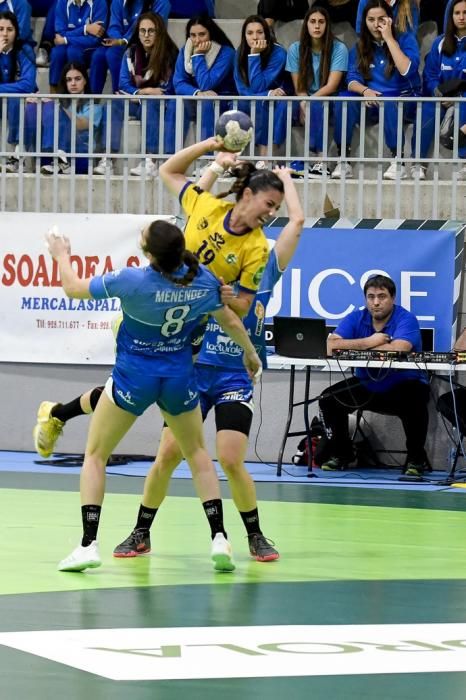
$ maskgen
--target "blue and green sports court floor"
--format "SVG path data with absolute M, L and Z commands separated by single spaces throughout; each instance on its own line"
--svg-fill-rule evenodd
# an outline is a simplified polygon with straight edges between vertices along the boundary
M 7 700 L 62 698 L 69 700 L 169 700 L 181 698 L 261 699 L 392 700 L 463 700 L 466 696 L 466 489 L 430 484 L 402 485 L 393 474 L 368 472 L 336 478 L 307 479 L 302 469 L 289 467 L 284 479 L 275 479 L 271 468 L 254 466 L 264 533 L 275 541 L 282 557 L 278 562 L 263 564 L 250 560 L 243 526 L 223 482 L 226 524 L 238 567 L 233 574 L 214 573 L 209 559 L 210 539 L 204 516 L 185 469 L 172 482 L 170 496 L 158 514 L 153 529 L 151 555 L 129 560 L 112 559 L 111 551 L 130 531 L 139 505 L 145 463 L 110 469 L 99 537 L 104 566 L 82 574 L 58 573 L 56 563 L 78 543 L 80 535 L 78 467 L 36 465 L 33 455 L 3 452 L 0 456 L 2 558 L 0 566 L 0 699 Z

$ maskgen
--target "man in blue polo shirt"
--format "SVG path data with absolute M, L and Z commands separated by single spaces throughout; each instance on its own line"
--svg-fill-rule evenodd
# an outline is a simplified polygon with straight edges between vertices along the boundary
M 407 459 L 406 474 L 412 476 L 422 476 L 426 463 L 425 443 L 427 435 L 428 419 L 429 384 L 427 374 L 417 369 L 398 370 L 382 368 L 357 368 L 354 377 L 336 384 L 324 391 L 319 404 L 325 424 L 330 433 L 330 458 L 321 466 L 325 470 L 344 470 L 353 459 L 353 454 L 348 425 L 348 415 L 361 408 L 383 414 L 395 415 L 401 419 L 406 438 Z M 418 321 L 413 314 L 395 303 L 396 289 L 394 282 L 384 275 L 377 275 L 369 278 L 364 286 L 366 308 L 353 311 L 343 319 L 328 339 L 327 348 L 329 356 L 335 350 L 421 351 L 421 336 Z

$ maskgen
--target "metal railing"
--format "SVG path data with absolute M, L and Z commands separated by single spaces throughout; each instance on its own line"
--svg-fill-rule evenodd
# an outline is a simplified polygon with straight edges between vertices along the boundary
M 254 138 L 241 157 L 256 161 L 262 160 L 270 167 L 277 163 L 289 164 L 294 161 L 303 161 L 303 182 L 299 184 L 306 216 L 319 216 L 322 212 L 322 204 L 327 194 L 343 216 L 363 218 L 445 218 L 465 220 L 466 211 L 466 160 L 461 158 L 458 147 L 461 98 L 454 98 L 453 151 L 443 149 L 439 140 L 442 118 L 442 100 L 435 98 L 377 98 L 380 105 L 378 124 L 369 126 L 368 100 L 355 97 L 307 98 L 303 126 L 296 123 L 296 103 L 302 101 L 302 97 L 284 98 L 195 97 L 175 96 L 169 98 L 141 96 L 137 99 L 116 95 L 90 96 L 88 129 L 79 129 L 79 97 L 50 95 L 0 95 L 0 211 L 85 211 L 89 212 L 178 213 L 178 204 L 164 188 L 158 177 L 131 176 L 131 168 L 149 156 L 160 163 L 171 154 L 164 152 L 165 140 L 171 135 L 174 150 L 178 151 L 189 142 L 201 140 L 203 132 L 203 103 L 211 102 L 214 122 L 225 107 L 238 108 L 248 100 L 253 125 L 266 102 L 270 105 L 285 101 L 286 137 L 280 149 L 273 146 L 274 108 L 268 109 L 266 153 L 260 154 Z M 343 158 L 353 167 L 354 177 L 350 178 L 343 171 L 341 179 L 334 180 L 325 168 L 332 171 L 340 160 L 333 138 L 333 113 L 337 104 L 341 104 L 342 133 L 341 152 L 346 153 L 345 136 L 349 105 L 358 101 L 361 107 L 360 124 L 353 133 L 351 153 Z M 422 110 L 425 103 L 433 103 L 434 135 L 428 157 L 421 157 Z M 309 146 L 315 124 L 311 124 L 311 106 L 317 102 L 322 104 L 323 133 L 321 155 L 310 153 Z M 385 145 L 386 102 L 396 102 L 396 154 L 389 153 Z M 10 99 L 17 100 L 18 139 L 15 151 L 6 117 Z M 45 100 L 53 100 L 53 138 L 47 149 L 43 146 L 44 113 L 52 111 Z M 60 148 L 64 130 L 59 99 L 69 99 L 68 144 L 66 151 Z M 417 169 L 414 178 L 403 179 L 401 166 L 415 165 L 426 166 L 428 179 L 422 180 Z M 93 174 L 93 169 L 102 158 L 111 159 L 113 167 L 100 176 Z M 317 180 L 309 177 L 309 168 L 317 161 L 325 164 L 323 175 Z M 147 139 L 157 128 L 160 147 L 154 153 L 146 148 Z M 403 111 L 409 103 L 415 103 L 415 117 L 410 125 L 404 121 Z M 397 163 L 396 178 L 391 181 L 384 180 L 384 171 L 393 160 Z M 192 110 L 190 130 L 185 134 L 184 108 Z M 212 156 L 207 156 L 195 165 L 192 175 L 197 178 L 202 167 Z M 46 157 L 51 159 L 51 175 L 42 175 L 41 168 Z M 101 109 L 106 116 L 98 128 L 94 127 L 95 117 Z M 63 175 L 60 164 L 64 152 L 69 167 Z M 153 121 L 153 106 L 157 103 L 159 110 L 158 126 Z M 414 128 L 413 149 L 404 148 Z M 119 148 L 115 149 L 116 133 L 121 128 Z M 31 98 L 38 100 L 32 117 Z M 136 104 L 139 110 L 136 121 L 132 116 Z

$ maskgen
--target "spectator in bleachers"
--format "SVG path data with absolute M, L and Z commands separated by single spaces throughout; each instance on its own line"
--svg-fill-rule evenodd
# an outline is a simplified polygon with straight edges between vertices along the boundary
M 69 62 L 64 66 L 58 85 L 59 94 L 82 95 L 81 99 L 74 101 L 68 98 L 59 99 L 58 118 L 56 122 L 55 100 L 48 99 L 42 100 L 42 112 L 38 115 L 38 98 L 33 98 L 28 102 L 25 117 L 25 145 L 30 150 L 35 150 L 37 145 L 37 132 L 39 127 L 41 134 L 40 145 L 41 151 L 54 152 L 57 143 L 57 173 L 68 174 L 71 170 L 67 154 L 73 151 L 87 154 L 89 150 L 89 125 L 92 118 L 91 134 L 92 138 L 91 151 L 95 150 L 97 133 L 102 117 L 102 107 L 89 99 L 90 89 L 86 66 L 76 62 Z M 88 157 L 75 159 L 75 172 L 79 174 L 88 172 Z M 43 162 L 41 169 L 42 174 L 50 175 L 55 172 L 55 165 L 49 159 Z M 73 121 L 75 124 L 76 143 L 72 138 Z
M 142 95 L 164 96 L 174 94 L 173 81 L 173 73 L 178 53 L 178 49 L 172 40 L 160 15 L 149 12 L 143 14 L 138 18 L 130 44 L 123 58 L 119 80 L 119 93 L 136 96 L 129 103 L 129 116 L 140 120 L 145 111 L 145 151 L 147 155 L 141 163 L 130 170 L 131 175 L 151 177 L 155 176 L 158 168 L 150 156 L 159 153 L 159 134 L 161 103 L 158 99 L 141 101 L 137 96 Z M 102 130 L 105 138 L 108 109 L 111 109 L 111 153 L 120 152 L 121 135 L 124 118 L 124 100 L 113 100 L 104 112 L 104 124 Z M 163 153 L 172 154 L 174 149 L 176 106 L 174 100 L 166 100 L 165 104 Z M 95 168 L 93 173 L 104 175 L 113 171 L 111 159 L 103 158 Z
M 194 17 L 188 21 L 186 29 L 186 43 L 180 50 L 175 67 L 174 84 L 176 94 L 198 96 L 208 96 L 214 98 L 218 96 L 233 95 L 236 91 L 233 74 L 235 51 L 230 40 L 216 22 L 206 15 Z M 201 141 L 213 135 L 214 131 L 214 100 L 202 100 L 201 105 Z M 193 102 L 185 103 L 184 120 L 184 135 L 186 136 L 190 121 L 197 119 L 197 103 Z M 231 106 L 225 99 L 219 103 L 220 114 Z
M 55 11 L 55 27 L 54 46 L 51 50 L 49 76 L 51 90 L 55 91 L 62 74 L 63 68 L 68 62 L 81 63 L 88 68 L 90 64 L 92 53 L 99 45 L 101 40 L 105 33 L 107 22 L 107 0 L 57 0 Z
M 17 17 L 11 12 L 0 12 L 0 93 L 12 94 L 31 93 L 36 91 L 36 68 L 29 52 L 24 50 L 24 45 L 20 37 Z M 15 151 L 5 162 L 5 171 L 13 173 L 18 172 L 19 166 L 19 159 L 17 153 L 19 140 L 20 98 L 8 97 L 6 101 L 1 100 L 1 121 L 7 120 L 8 126 L 8 134 L 7 139 L 9 144 L 15 147 Z M 4 111 L 6 106 L 6 115 Z
M 442 116 L 444 116 L 448 107 L 454 103 L 448 103 L 448 96 L 454 96 L 466 98 L 466 0 L 453 0 L 449 7 L 449 14 L 447 20 L 445 33 L 436 38 L 426 59 L 423 75 L 424 92 L 426 96 L 432 96 L 447 97 L 442 104 Z M 459 104 L 459 120 L 460 130 L 458 136 L 459 158 L 466 159 L 466 100 Z M 424 128 L 428 133 L 429 141 L 433 140 L 435 128 L 435 105 L 431 103 L 425 103 L 425 109 L 429 119 L 425 120 Z M 453 149 L 454 139 L 454 119 L 451 123 L 451 130 L 440 141 L 448 148 Z M 466 164 L 460 171 L 460 177 L 466 177 Z
M 90 71 L 91 91 L 95 94 L 102 93 L 106 80 L 107 70 L 110 70 L 113 93 L 118 91 L 120 72 L 123 55 L 128 46 L 130 40 L 134 33 L 138 17 L 142 14 L 148 12 L 159 14 L 166 23 L 170 7 L 169 0 L 112 0 L 110 14 L 109 26 L 101 45 L 93 52 Z
M 276 21 L 285 22 L 301 19 L 303 19 L 306 13 L 309 9 L 309 0 L 260 0 L 257 7 L 257 14 L 261 16 L 266 20 L 270 27 L 274 27 Z
M 32 36 L 31 13 L 31 7 L 27 0 L 0 0 L 0 13 L 11 12 L 16 15 L 19 31 L 18 37 L 23 43 L 23 50 L 33 58 L 34 54 L 33 47 L 35 43 Z
M 419 27 L 419 7 L 422 0 L 385 0 L 387 5 L 392 11 L 394 24 L 397 34 L 402 34 L 406 32 L 410 32 L 416 35 Z M 359 3 L 356 22 L 356 31 L 360 36 L 364 23 L 363 14 L 369 0 L 359 0 Z
M 189 19 L 206 13 L 210 17 L 215 17 L 215 0 L 170 0 L 169 4 L 171 5 L 169 17 L 174 18 Z
M 293 43 L 288 50 L 286 68 L 291 74 L 296 94 L 302 96 L 324 97 L 336 94 L 348 67 L 348 50 L 344 44 L 332 35 L 330 18 L 326 10 L 315 4 L 306 14 L 304 18 L 299 41 Z M 318 158 L 322 157 L 324 130 L 324 101 L 317 100 L 299 102 L 299 122 L 305 125 L 306 109 L 310 108 L 310 121 L 309 148 Z M 330 174 L 327 167 L 321 160 L 317 160 L 310 169 L 308 174 L 310 178 L 321 178 L 325 173 Z M 294 165 L 295 170 L 300 171 L 300 166 Z
M 244 22 L 241 32 L 241 42 L 236 54 L 234 74 L 238 94 L 244 96 L 271 96 L 282 97 L 286 95 L 285 74 L 285 68 L 287 53 L 283 47 L 273 41 L 270 28 L 265 19 L 257 15 L 251 15 Z M 282 100 L 278 100 L 272 103 L 265 101 L 258 101 L 254 103 L 243 101 L 239 102 L 239 109 L 249 114 L 253 111 L 253 104 L 255 104 L 255 115 L 254 119 L 255 135 L 255 142 L 259 149 L 259 155 L 263 156 L 267 155 L 267 145 L 271 140 L 274 146 L 280 146 L 286 139 L 286 118 L 287 102 Z M 272 139 L 268 138 L 269 104 L 273 104 L 274 118 Z
M 419 96 L 421 91 L 419 68 L 420 59 L 419 48 L 415 35 L 411 32 L 397 34 L 391 9 L 384 0 L 368 0 L 364 9 L 361 33 L 355 46 L 350 52 L 348 76 L 348 92 L 340 94 L 353 96 L 360 95 L 368 98 L 366 115 L 367 123 L 376 123 L 379 119 L 380 102 L 376 99 L 380 96 Z M 390 180 L 407 178 L 406 165 L 396 162 L 397 140 L 398 102 L 395 100 L 384 102 L 384 135 L 386 144 L 394 159 L 384 173 L 383 177 Z M 361 108 L 361 101 L 347 101 L 346 141 L 346 158 L 350 155 L 353 129 L 360 120 Z M 335 142 L 341 155 L 343 103 L 339 102 L 335 108 Z M 345 160 L 341 160 L 332 174 L 332 178 L 352 177 L 352 166 Z M 402 119 L 412 121 L 416 118 L 416 104 L 413 102 L 404 104 Z M 421 128 L 420 156 L 426 158 L 429 144 Z M 425 167 L 414 165 L 412 175 L 425 180 Z M 416 130 L 413 131 L 412 150 L 414 155 L 416 142 Z
M 346 22 L 350 24 L 355 30 L 356 24 L 356 19 L 359 0 L 318 0 L 315 4 L 319 5 L 328 11 L 332 25 L 334 24 Z

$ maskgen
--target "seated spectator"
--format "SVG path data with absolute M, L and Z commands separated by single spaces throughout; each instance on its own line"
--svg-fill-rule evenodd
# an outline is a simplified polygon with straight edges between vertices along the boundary
M 334 24 L 346 22 L 350 24 L 355 30 L 356 24 L 356 19 L 359 0 L 317 0 L 315 4 L 327 10 L 331 20 L 332 25 Z
M 427 374 L 419 369 L 400 370 L 356 368 L 355 376 L 335 384 L 323 391 L 319 404 L 325 425 L 330 432 L 330 457 L 321 467 L 325 470 L 344 470 L 353 459 L 353 454 L 348 424 L 348 415 L 361 408 L 378 413 L 398 416 L 401 420 L 406 438 L 407 459 L 406 474 L 410 476 L 422 476 L 426 465 L 425 441 L 427 436 L 428 418 L 429 384 Z M 421 335 L 418 322 L 414 315 L 395 303 L 396 289 L 394 282 L 384 275 L 376 275 L 368 279 L 364 286 L 365 309 L 355 310 L 342 319 L 333 333 L 328 336 L 327 349 L 329 356 L 334 350 L 343 349 L 354 350 L 421 351 Z
M 31 6 L 27 0 L 0 0 L 0 13 L 11 12 L 16 16 L 18 25 L 18 37 L 23 43 L 23 50 L 34 60 L 34 54 L 33 47 L 35 43 L 32 36 L 31 13 Z
M 178 53 L 178 49 L 172 40 L 160 15 L 149 12 L 141 15 L 137 20 L 135 29 L 121 66 L 119 85 L 119 93 L 136 96 L 129 104 L 129 116 L 140 120 L 145 111 L 145 159 L 137 166 L 130 170 L 131 175 L 153 177 L 157 171 L 156 165 L 151 157 L 159 153 L 159 133 L 161 101 L 157 99 L 140 101 L 137 96 L 144 95 L 162 96 L 174 94 L 173 83 L 173 73 Z M 104 112 L 103 134 L 105 139 L 108 109 L 111 109 L 111 151 L 115 153 L 120 152 L 121 136 L 124 118 L 125 101 L 114 99 Z M 175 100 L 166 100 L 165 105 L 164 128 L 164 143 L 163 150 L 166 155 L 174 153 L 176 107 Z M 113 171 L 111 159 L 103 158 L 93 172 L 102 175 Z
M 67 174 L 71 171 L 68 155 L 70 152 L 89 153 L 89 125 L 92 118 L 91 133 L 92 140 L 91 151 L 95 150 L 97 133 L 102 117 L 102 107 L 88 98 L 90 91 L 86 68 L 82 64 L 70 62 L 64 66 L 58 86 L 59 94 L 80 95 L 87 96 L 75 101 L 65 98 L 59 100 L 58 120 L 56 120 L 55 100 L 48 99 L 42 100 L 42 110 L 38 116 L 38 99 L 32 99 L 28 102 L 25 117 L 25 145 L 30 150 L 35 150 L 37 145 L 37 134 L 40 129 L 40 150 L 54 153 L 57 144 L 58 163 L 56 169 L 58 173 Z M 75 159 L 75 173 L 80 174 L 88 172 L 88 157 Z M 41 169 L 42 174 L 51 175 L 56 171 L 51 159 L 44 159 Z M 75 122 L 76 140 L 72 142 L 72 123 Z
M 36 68 L 29 52 L 24 49 L 24 45 L 20 38 L 18 20 L 15 14 L 8 12 L 0 12 L 0 93 L 12 94 L 31 93 L 37 91 L 36 80 Z M 6 114 L 4 113 L 5 101 L 0 101 L 1 115 L 1 121 L 7 120 L 8 126 L 8 133 L 7 140 L 10 145 L 17 147 L 19 140 L 20 98 L 9 97 L 6 101 Z M 7 172 L 16 173 L 19 169 L 19 162 L 18 149 L 15 147 L 15 152 L 7 159 L 4 167 Z
M 257 7 L 257 14 L 264 18 L 272 29 L 276 21 L 286 22 L 304 18 L 309 8 L 309 0 L 260 0 Z
M 408 32 L 414 33 L 416 36 L 419 25 L 419 6 L 422 0 L 385 0 L 387 6 L 391 8 L 392 12 L 395 29 L 398 35 Z M 363 14 L 369 0 L 359 0 L 359 3 L 356 22 L 356 32 L 360 34 L 364 25 Z
M 219 95 L 233 95 L 236 91 L 233 75 L 235 51 L 231 42 L 224 32 L 210 17 L 204 15 L 194 17 L 188 21 L 186 29 L 186 44 L 180 49 L 175 68 L 174 81 L 175 93 L 181 95 L 208 96 L 214 98 Z M 214 101 L 204 99 L 201 103 L 201 141 L 214 134 Z M 197 119 L 197 102 L 185 102 L 184 123 L 184 137 L 189 127 L 189 122 Z M 219 103 L 220 114 L 231 106 L 228 101 L 224 100 Z
M 337 93 L 341 82 L 348 68 L 348 51 L 345 45 L 334 37 L 332 33 L 330 19 L 327 11 L 316 5 L 310 8 L 304 18 L 299 41 L 293 43 L 288 50 L 286 68 L 291 74 L 296 94 L 301 96 L 326 97 Z M 322 158 L 324 130 L 324 101 L 316 100 L 309 101 L 303 100 L 299 106 L 299 121 L 304 126 L 306 117 L 306 110 L 310 107 L 309 149 L 318 159 Z M 320 178 L 325 174 L 330 175 L 328 168 L 321 160 L 317 160 L 310 169 L 308 174 L 310 178 Z M 294 167 L 299 171 L 300 164 Z
M 170 18 L 180 18 L 189 19 L 206 13 L 209 17 L 215 17 L 215 0 L 170 0 L 171 9 L 170 10 Z
M 273 41 L 270 28 L 265 19 L 257 15 L 252 15 L 245 20 L 242 27 L 240 45 L 236 54 L 234 74 L 238 94 L 244 96 L 273 96 L 282 97 L 286 95 L 285 76 L 285 68 L 287 53 L 283 47 Z M 239 109 L 250 115 L 255 104 L 255 116 L 253 120 L 255 129 L 255 142 L 259 147 L 259 154 L 263 156 L 267 155 L 268 133 L 269 105 L 273 103 L 274 118 L 273 137 L 272 141 L 274 146 L 280 146 L 286 139 L 286 115 L 287 105 L 286 101 L 278 100 L 274 103 L 257 101 L 253 103 L 243 101 L 239 102 Z
M 399 35 L 395 27 L 391 10 L 384 0 L 368 0 L 363 13 L 363 23 L 360 36 L 356 44 L 350 52 L 348 76 L 348 91 L 340 95 L 360 95 L 368 98 L 366 115 L 367 123 L 378 123 L 380 104 L 377 99 L 380 96 L 419 96 L 421 91 L 419 68 L 420 57 L 417 39 L 411 31 Z M 382 176 L 386 179 L 393 180 L 407 177 L 406 166 L 396 160 L 397 146 L 398 102 L 394 100 L 384 103 L 384 135 L 386 144 L 392 156 L 393 160 Z M 361 101 L 347 101 L 346 139 L 346 158 L 350 155 L 353 130 L 356 124 L 360 122 Z M 343 102 L 335 105 L 335 140 L 341 156 Z M 351 165 L 344 160 L 336 165 L 332 178 L 352 177 L 353 173 Z M 416 117 L 416 102 L 410 102 L 403 105 L 403 121 L 414 121 Z M 429 141 L 421 128 L 420 154 L 423 159 L 427 157 Z M 425 180 L 425 166 L 413 165 L 411 173 L 413 177 Z M 416 154 L 416 130 L 413 128 L 412 153 Z
M 424 95 L 429 96 L 437 96 L 446 98 L 442 105 L 442 118 L 448 107 L 454 103 L 448 102 L 448 96 L 466 97 L 466 0 L 454 0 L 449 6 L 449 13 L 445 33 L 435 39 L 431 50 L 427 56 L 423 73 Z M 458 153 L 460 158 L 466 159 L 466 101 L 462 101 L 459 106 L 459 116 Z M 425 122 L 424 126 L 431 143 L 434 137 L 435 125 L 435 105 L 431 103 L 425 103 L 425 112 L 428 116 Z M 442 144 L 453 151 L 454 141 L 454 119 L 451 119 L 451 129 L 441 139 Z M 466 177 L 466 164 L 460 171 L 460 177 Z
M 95 94 L 102 94 L 106 80 L 107 70 L 110 70 L 112 82 L 112 89 L 114 93 L 118 92 L 120 71 L 123 55 L 128 46 L 130 40 L 134 33 L 138 18 L 142 13 L 150 12 L 159 14 L 166 23 L 170 7 L 169 0 L 112 0 L 110 11 L 110 19 L 108 29 L 101 45 L 93 52 L 90 70 L 91 91 Z
M 55 12 L 55 27 L 54 46 L 51 50 L 49 76 L 51 91 L 55 92 L 63 70 L 64 65 L 70 62 L 83 64 L 87 69 L 90 64 L 92 53 L 99 45 L 104 35 L 107 22 L 107 0 L 79 0 L 70 2 L 70 0 L 57 0 Z

